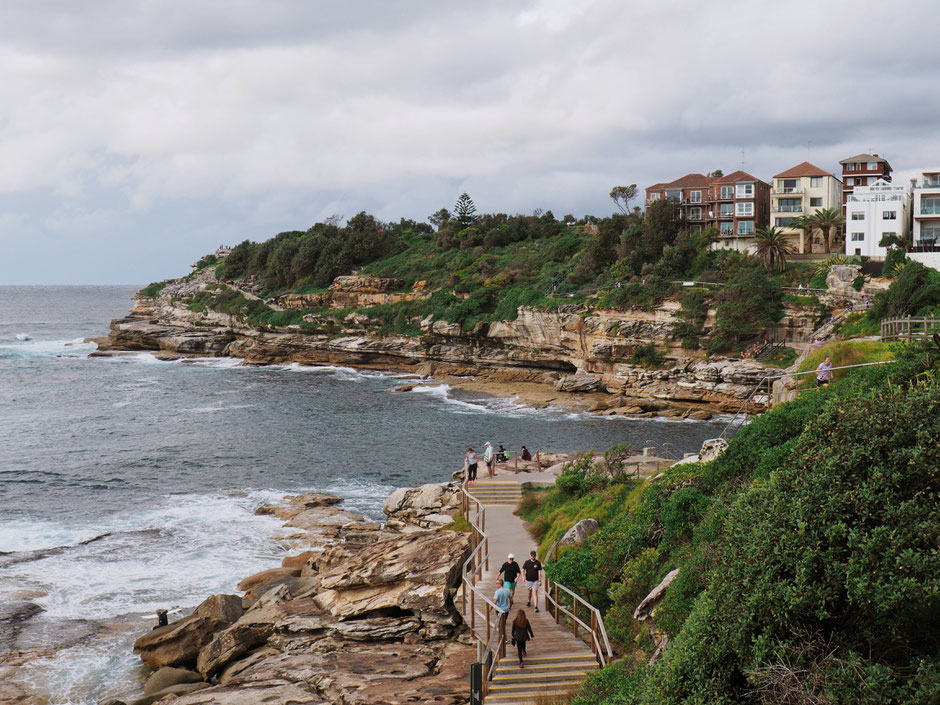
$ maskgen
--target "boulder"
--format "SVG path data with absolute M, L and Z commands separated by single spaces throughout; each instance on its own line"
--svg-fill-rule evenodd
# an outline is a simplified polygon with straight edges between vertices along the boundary
M 206 600 L 189 616 L 163 627 L 159 627 L 139 638 L 134 645 L 134 652 L 139 654 L 145 665 L 154 669 L 166 666 L 177 666 L 194 663 L 201 648 L 211 640 L 214 633 L 229 626 L 243 615 L 242 598 L 236 595 L 215 595 Z
M 699 452 L 699 462 L 709 462 L 719 456 L 728 446 L 728 443 L 725 439 L 719 438 L 704 441 Z
M 252 602 L 273 587 L 285 583 L 288 579 L 300 576 L 301 568 L 289 568 L 281 567 L 265 570 L 243 579 L 237 584 L 236 588 L 246 593 L 245 598 Z
M 581 545 L 592 535 L 598 531 L 599 525 L 596 519 L 590 518 L 585 518 L 578 522 L 568 530 L 559 542 L 558 546 L 577 545 Z
M 314 551 L 306 551 L 300 554 L 285 557 L 282 561 L 282 567 L 287 568 L 297 568 L 302 569 L 309 559 L 317 553 Z
M 555 389 L 560 392 L 579 393 L 602 391 L 606 390 L 606 386 L 600 378 L 585 374 L 565 375 L 555 383 Z
M 203 682 L 203 677 L 198 673 L 190 670 L 170 667 L 165 667 L 157 670 L 147 681 L 144 688 L 144 695 L 151 695 L 168 687 L 180 684 Z
M 429 483 L 416 488 L 400 488 L 391 494 L 385 504 L 384 511 L 387 517 L 386 526 L 391 529 L 401 530 L 409 525 L 425 528 L 445 525 L 451 521 L 452 515 L 460 506 L 460 486 L 456 483 Z
M 705 410 L 698 410 L 691 413 L 686 417 L 692 420 L 709 420 L 713 418 L 713 413 L 709 411 Z
M 667 588 L 679 573 L 678 568 L 669 572 L 656 588 L 653 589 L 634 611 L 633 616 L 636 621 L 644 621 L 651 615 L 662 599 Z
M 209 684 L 205 682 L 194 682 L 192 683 L 182 683 L 173 685 L 140 698 L 130 701 L 129 705 L 150 705 L 170 696 L 180 696 L 185 695 L 208 688 Z

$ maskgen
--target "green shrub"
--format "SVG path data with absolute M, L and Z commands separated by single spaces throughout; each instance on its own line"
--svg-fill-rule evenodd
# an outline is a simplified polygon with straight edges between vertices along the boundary
M 156 298 L 160 292 L 169 283 L 166 281 L 152 283 L 142 289 L 138 292 L 140 295 L 149 297 Z
M 665 358 L 662 354 L 658 352 L 653 344 L 642 345 L 635 348 L 631 356 L 631 364 L 641 366 L 647 369 L 659 369 L 663 367 L 665 363 Z

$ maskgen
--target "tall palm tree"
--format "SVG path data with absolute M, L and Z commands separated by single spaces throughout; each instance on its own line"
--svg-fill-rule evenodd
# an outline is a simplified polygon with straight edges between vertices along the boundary
M 801 254 L 805 252 L 805 243 L 809 242 L 811 233 L 817 228 L 812 220 L 812 215 L 804 214 L 794 218 L 788 227 L 801 231 L 799 251 Z
M 756 255 L 761 259 L 768 272 L 783 271 L 786 266 L 786 256 L 795 252 L 783 231 L 775 226 L 765 225 L 757 228 L 755 232 Z
M 825 253 L 830 253 L 830 239 L 833 228 L 837 228 L 844 224 L 845 220 L 840 208 L 833 207 L 820 209 L 810 217 L 816 229 L 820 230 L 823 236 L 825 249 Z

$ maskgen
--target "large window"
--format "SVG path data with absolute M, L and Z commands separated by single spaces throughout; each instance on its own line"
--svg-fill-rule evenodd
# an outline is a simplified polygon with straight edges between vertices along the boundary
M 820 197 L 816 197 L 814 198 L 810 198 L 810 207 L 823 207 L 823 199 Z
M 692 203 L 701 203 L 702 201 L 701 195 L 701 191 L 691 191 L 689 195 L 689 201 Z
M 882 215 L 883 220 L 897 220 L 897 211 L 884 211 Z
M 923 197 L 921 203 L 921 207 L 920 214 L 925 215 L 940 215 L 940 197 Z
M 823 183 L 823 177 L 816 176 L 810 178 L 810 188 L 818 188 L 822 187 Z
M 737 233 L 740 235 L 752 235 L 754 231 L 754 223 L 750 219 L 745 221 L 739 221 Z
M 798 213 L 802 212 L 802 199 L 798 198 L 780 198 L 778 201 L 778 211 L 785 213 Z
M 851 212 L 851 221 L 860 221 L 865 220 L 865 212 Z
M 800 183 L 798 179 L 783 179 L 778 181 L 779 190 L 784 193 L 795 193 L 800 191 Z
M 689 208 L 689 220 L 701 220 L 701 208 L 699 207 Z
M 651 202 L 656 201 L 660 199 L 661 195 L 660 193 L 653 193 L 649 194 L 649 202 Z
M 734 235 L 734 227 L 733 223 L 728 223 L 721 223 L 720 228 L 720 235 Z
M 853 177 L 848 177 L 847 179 L 846 177 L 845 185 L 848 186 L 854 186 L 855 180 Z
M 728 200 L 733 199 L 734 187 L 729 185 L 730 186 L 720 186 L 720 196 L 721 200 Z
M 876 171 L 878 168 L 878 163 L 876 162 L 868 162 L 867 165 L 867 170 L 872 171 Z
M 737 183 L 736 186 L 736 198 L 753 198 L 754 194 L 754 183 Z
M 734 213 L 734 204 L 730 203 L 720 203 L 720 209 L 719 214 L 721 218 L 728 218 L 733 217 Z
M 795 218 L 796 217 L 777 217 L 775 220 L 775 225 L 778 227 L 790 227 Z
M 922 227 L 919 242 L 929 244 L 940 244 L 940 224 L 926 225 Z
M 864 232 L 852 232 L 851 235 L 851 242 L 860 242 L 864 241 Z
M 736 216 L 753 216 L 754 210 L 754 202 L 739 202 L 735 204 L 736 208 Z

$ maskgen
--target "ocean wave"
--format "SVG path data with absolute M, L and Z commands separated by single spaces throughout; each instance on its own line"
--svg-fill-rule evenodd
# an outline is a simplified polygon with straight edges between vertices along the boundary
M 94 342 L 86 343 L 84 338 L 73 338 L 71 339 L 41 340 L 31 339 L 22 341 L 0 344 L 0 358 L 22 358 L 60 356 L 79 357 L 85 357 L 98 348 Z

